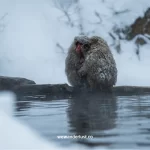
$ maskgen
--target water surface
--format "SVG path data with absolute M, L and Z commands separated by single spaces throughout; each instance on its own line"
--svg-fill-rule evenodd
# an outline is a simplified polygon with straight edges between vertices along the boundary
M 44 96 L 28 97 L 20 99 L 16 104 L 16 111 L 15 113 L 16 117 L 36 131 L 42 136 L 46 138 L 47 140 L 51 140 L 55 142 L 59 145 L 66 146 L 77 144 L 82 144 L 87 146 L 115 148 L 150 148 L 150 95 L 141 95 L 119 96 L 92 94 L 82 94 L 71 99 L 53 100 L 49 100 Z M 58 139 L 58 136 L 79 136 L 76 138 Z M 89 136 L 89 138 L 85 138 Z

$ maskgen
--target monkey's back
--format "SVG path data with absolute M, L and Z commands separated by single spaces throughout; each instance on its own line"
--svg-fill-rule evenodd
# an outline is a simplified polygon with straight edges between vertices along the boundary
M 116 84 L 117 78 L 117 70 L 115 61 L 111 52 L 107 44 L 102 38 L 98 37 L 93 37 L 96 38 L 98 40 L 97 42 L 91 45 L 91 50 L 89 51 L 85 61 L 87 68 L 87 79 L 91 87 L 95 88 L 99 87 L 101 88 L 106 87 L 111 87 Z

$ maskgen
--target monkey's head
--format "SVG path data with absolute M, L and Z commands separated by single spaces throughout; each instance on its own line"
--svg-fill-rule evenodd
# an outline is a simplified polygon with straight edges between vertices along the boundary
M 91 45 L 91 42 L 89 38 L 85 36 L 78 36 L 74 38 L 75 48 L 76 53 L 81 57 L 79 58 L 85 58 L 85 57 L 87 53 L 90 49 Z

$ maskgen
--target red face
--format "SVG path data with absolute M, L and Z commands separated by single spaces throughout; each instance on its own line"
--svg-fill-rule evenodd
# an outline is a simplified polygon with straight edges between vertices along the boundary
M 80 54 L 81 54 L 81 48 L 82 44 L 78 43 L 76 45 L 76 52 Z

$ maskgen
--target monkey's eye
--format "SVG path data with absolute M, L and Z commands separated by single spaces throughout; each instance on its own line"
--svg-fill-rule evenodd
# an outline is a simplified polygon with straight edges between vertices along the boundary
M 75 44 L 77 41 L 77 37 L 75 37 L 74 40 Z
M 77 46 L 79 43 L 77 40 L 75 44 Z
M 91 47 L 90 46 L 89 44 L 85 44 L 83 45 L 84 49 L 88 49 L 87 50 Z

